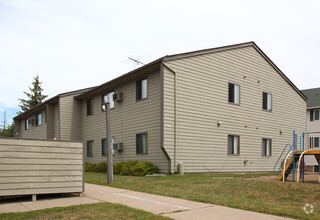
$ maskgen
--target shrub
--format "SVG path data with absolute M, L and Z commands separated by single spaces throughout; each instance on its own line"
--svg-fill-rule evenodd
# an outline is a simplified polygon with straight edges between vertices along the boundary
M 122 174 L 122 170 L 125 165 L 125 162 L 121 162 L 117 163 L 116 165 L 114 165 L 113 169 L 113 173 L 116 175 L 122 175 L 121 172 Z
M 85 163 L 85 172 L 89 172 L 106 173 L 107 171 L 107 162 L 101 162 L 99 163 Z
M 101 162 L 97 164 L 96 164 L 94 168 L 94 172 L 101 173 L 107 173 L 107 162 Z
M 131 170 L 133 176 L 143 176 L 153 174 L 158 172 L 158 170 L 156 166 L 152 163 L 148 161 L 141 161 L 137 163 Z
M 85 172 L 94 172 L 94 171 L 96 164 L 94 163 L 85 163 Z
M 129 161 L 125 162 L 120 162 L 115 165 L 113 170 L 115 175 L 124 175 L 141 176 L 153 174 L 158 172 L 158 168 L 152 163 L 147 161 Z

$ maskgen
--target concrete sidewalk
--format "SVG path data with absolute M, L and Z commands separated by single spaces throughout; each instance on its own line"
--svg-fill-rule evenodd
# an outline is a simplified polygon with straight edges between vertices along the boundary
M 61 207 L 75 205 L 103 202 L 117 203 L 127 205 L 127 206 L 143 210 L 159 215 L 167 216 L 176 219 L 247 219 L 287 219 L 280 217 L 236 209 L 215 205 L 174 198 L 167 197 L 121 189 L 91 184 L 85 184 L 85 192 L 83 197 L 79 197 L 57 198 L 49 200 L 39 200 L 35 202 L 25 202 L 4 204 L 0 204 L 0 213 L 7 212 L 23 212 L 32 210 L 36 210 L 55 207 Z

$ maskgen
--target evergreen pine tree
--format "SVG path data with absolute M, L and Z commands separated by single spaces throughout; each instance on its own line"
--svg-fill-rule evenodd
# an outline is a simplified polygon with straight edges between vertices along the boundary
M 43 95 L 42 92 L 43 90 L 41 86 L 42 82 L 40 82 L 38 74 L 34 79 L 32 83 L 32 89 L 29 85 L 30 94 L 29 92 L 24 92 L 28 99 L 18 99 L 20 102 L 19 107 L 23 110 L 17 113 L 20 114 L 30 109 L 35 107 L 43 102 L 47 96 L 48 95 Z

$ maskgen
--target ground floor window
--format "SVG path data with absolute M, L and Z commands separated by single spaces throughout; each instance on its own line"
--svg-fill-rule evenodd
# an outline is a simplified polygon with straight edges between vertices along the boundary
M 228 135 L 228 154 L 231 155 L 239 155 L 240 153 L 240 136 L 234 135 Z
M 102 156 L 107 156 L 107 139 L 105 138 L 101 140 Z M 111 141 L 110 145 L 111 143 L 111 148 L 113 153 L 111 154 L 114 154 L 113 144 L 114 142 L 114 137 L 111 137 Z
M 147 133 L 142 133 L 140 134 L 136 134 L 136 154 L 146 154 L 149 152 L 147 151 L 148 145 L 148 137 Z
M 87 156 L 89 157 L 93 157 L 93 140 L 89 140 L 91 141 L 87 141 Z
M 272 140 L 270 139 L 263 138 L 262 141 L 262 156 L 271 156 L 272 142 Z

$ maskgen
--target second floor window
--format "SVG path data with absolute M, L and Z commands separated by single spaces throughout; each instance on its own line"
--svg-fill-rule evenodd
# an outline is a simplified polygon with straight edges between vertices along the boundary
M 36 115 L 36 126 L 40 126 L 42 124 L 42 120 L 41 113 L 37 114 Z
M 235 84 L 229 83 L 229 96 L 228 100 L 230 103 L 239 104 L 240 104 L 240 86 Z
M 28 130 L 29 128 L 29 120 L 27 118 L 25 121 L 25 130 Z
M 263 92 L 263 109 L 269 111 L 273 110 L 272 109 L 272 95 L 268 93 Z
M 148 96 L 148 79 L 146 78 L 147 79 L 140 80 L 136 82 L 136 100 L 146 99 Z
M 102 101 L 103 102 L 102 105 L 102 109 L 105 110 L 105 108 L 103 104 L 107 102 L 111 103 L 110 104 L 110 109 L 113 109 L 114 108 L 114 104 L 113 97 L 114 92 L 111 92 L 103 96 Z
M 89 99 L 88 101 L 87 99 L 87 116 L 92 115 L 93 115 L 93 99 Z
M 310 121 L 319 120 L 319 110 L 310 110 Z

